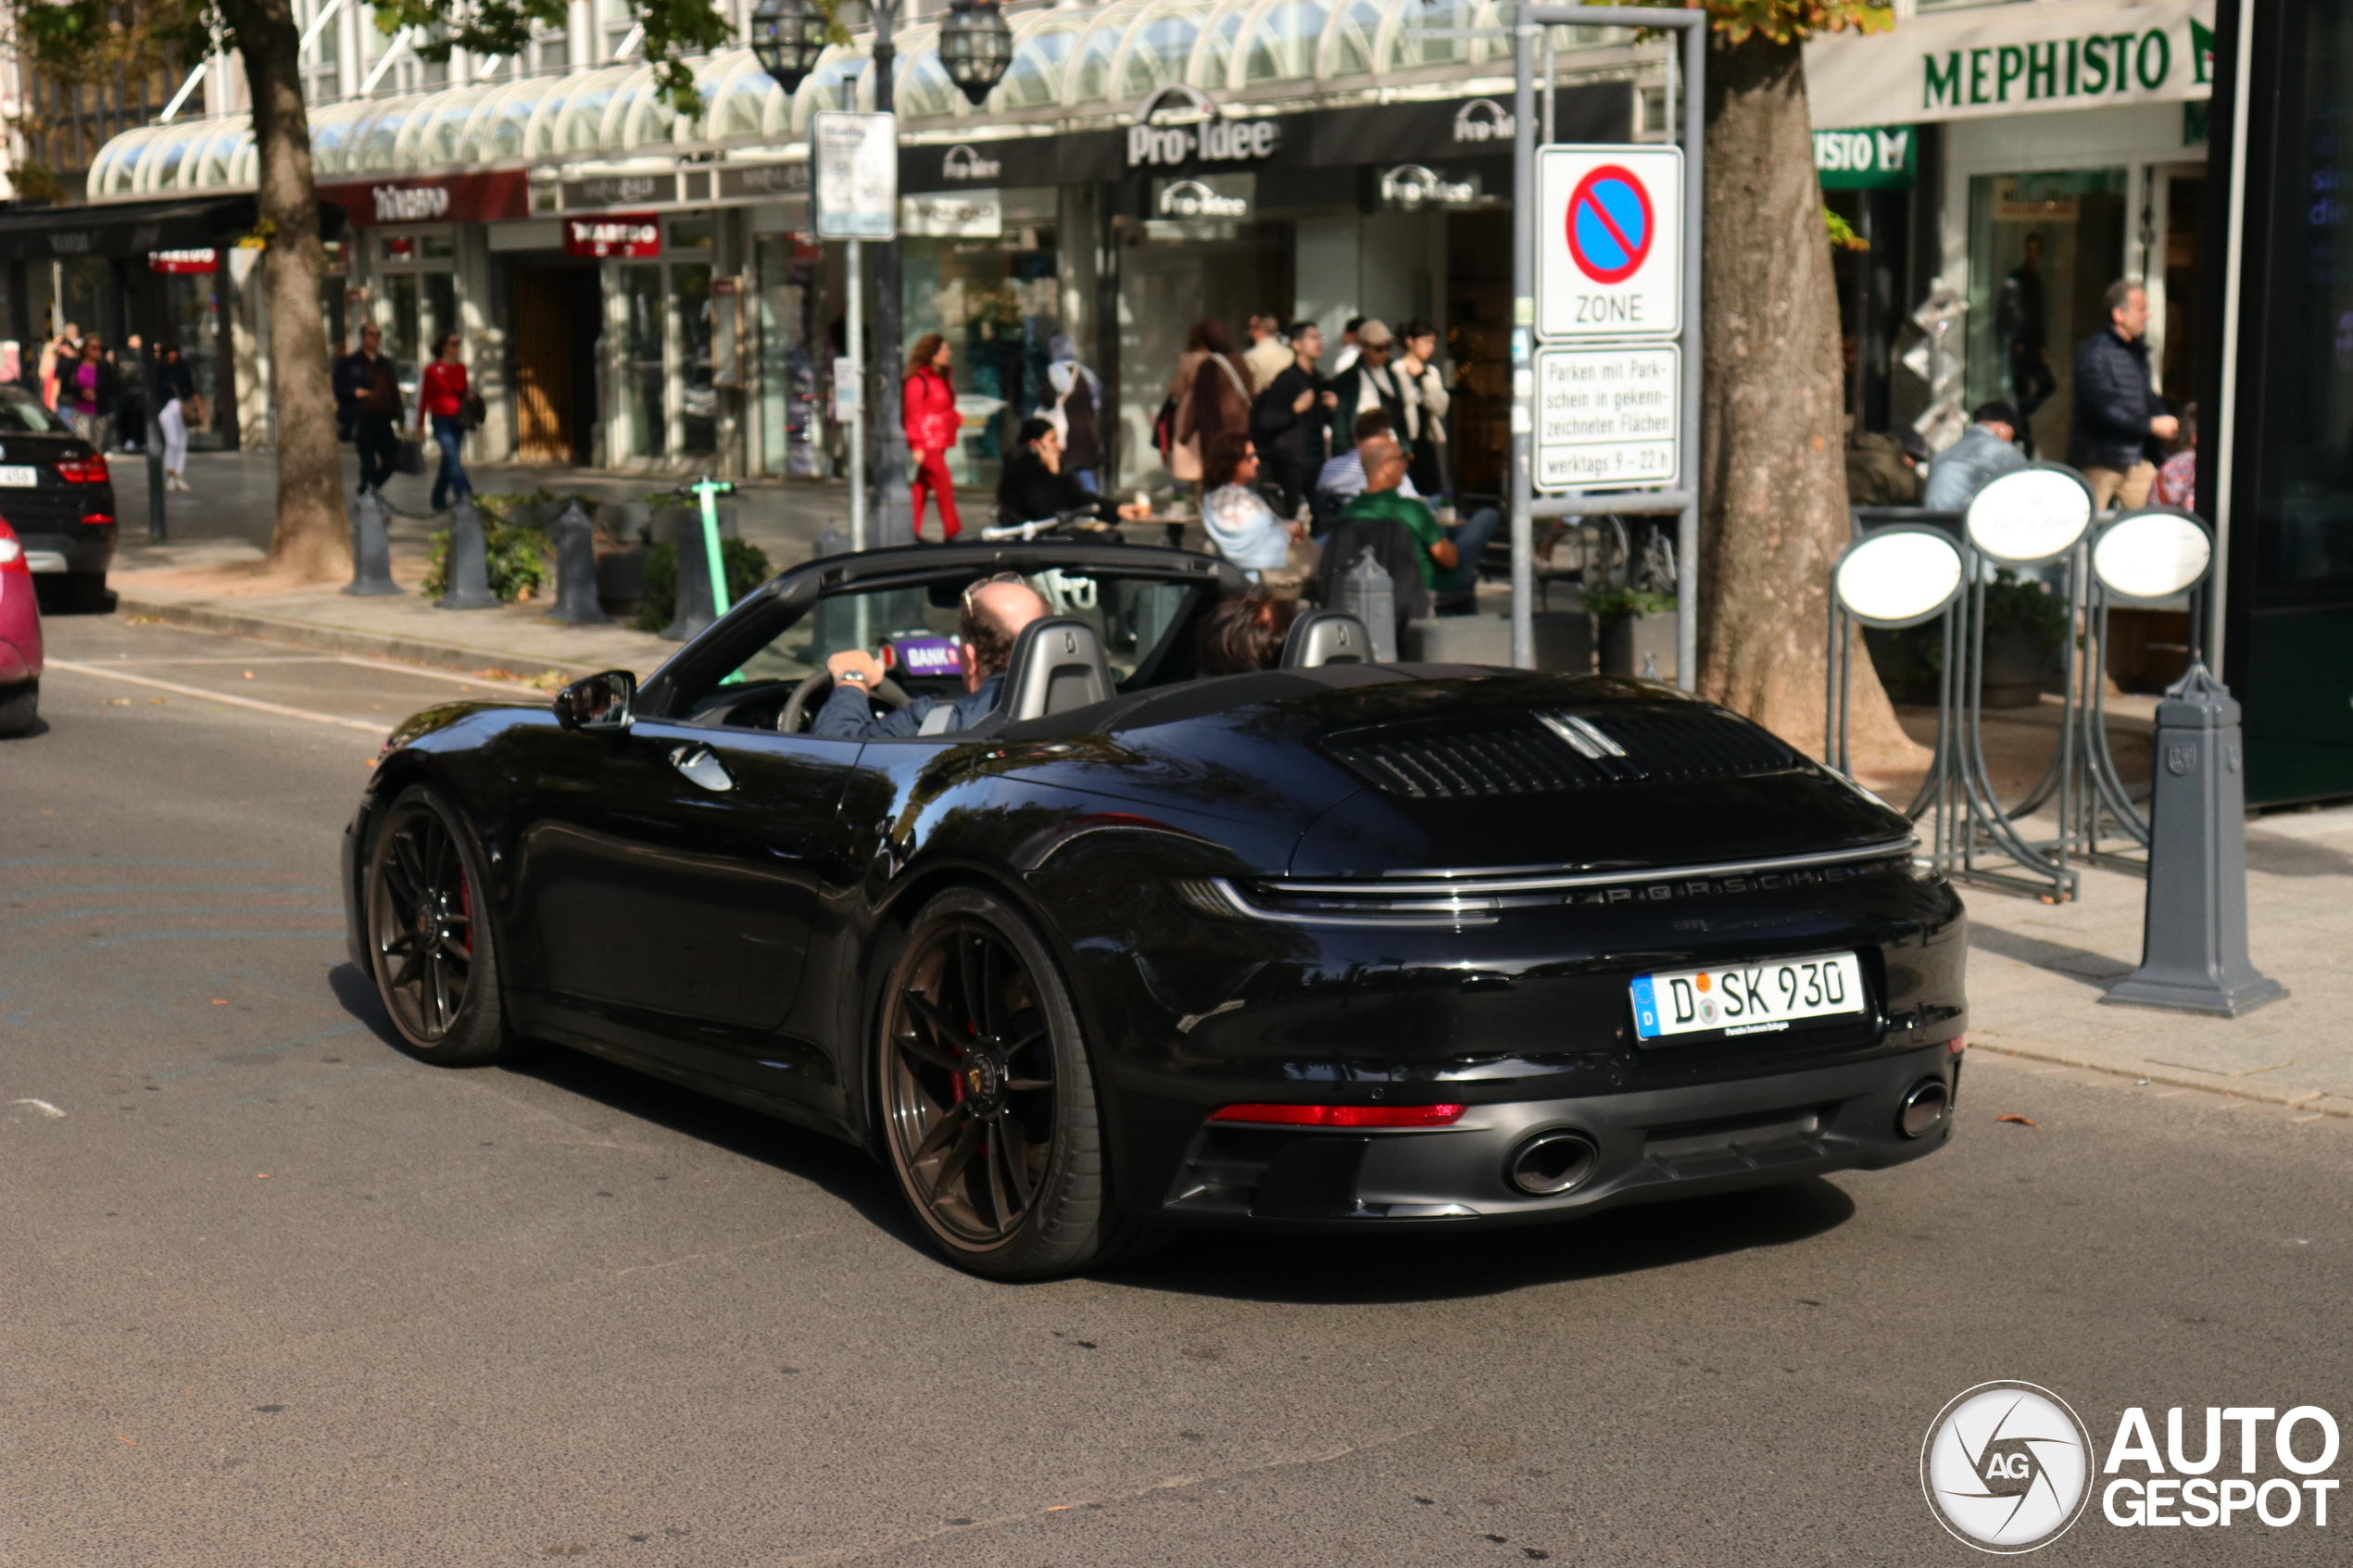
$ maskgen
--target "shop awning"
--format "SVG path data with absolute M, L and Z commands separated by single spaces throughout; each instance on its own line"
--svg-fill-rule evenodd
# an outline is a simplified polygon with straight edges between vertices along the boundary
M 257 218 L 255 196 L 233 194 L 175 200 L 57 207 L 0 214 L 0 257 L 44 259 L 85 256 L 143 256 L 152 251 L 215 247 L 253 229 Z

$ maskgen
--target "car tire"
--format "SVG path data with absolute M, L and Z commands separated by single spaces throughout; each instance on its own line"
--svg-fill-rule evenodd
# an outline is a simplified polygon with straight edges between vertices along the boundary
M 39 594 L 44 612 L 51 614 L 94 614 L 109 612 L 114 606 L 106 587 L 106 573 L 102 572 L 69 572 L 35 579 L 41 586 Z
M 371 976 L 402 1047 L 420 1060 L 452 1067 L 497 1061 L 510 1048 L 501 1001 L 496 932 L 478 891 L 489 885 L 471 834 L 455 809 L 434 789 L 417 784 L 398 795 L 372 836 L 362 895 Z
M 1006 1281 L 1051 1277 L 1128 1259 L 1148 1240 L 1147 1228 L 1119 1213 L 1110 1193 L 1108 1155 L 1098 1094 L 1078 1016 L 1052 953 L 1031 922 L 1007 899 L 979 888 L 959 887 L 932 897 L 915 917 L 889 969 L 879 1008 L 874 1077 L 885 1158 L 917 1220 L 944 1255 L 973 1273 Z
M 39 681 L 34 680 L 0 691 L 0 736 L 17 736 L 27 733 L 36 721 L 38 710 Z

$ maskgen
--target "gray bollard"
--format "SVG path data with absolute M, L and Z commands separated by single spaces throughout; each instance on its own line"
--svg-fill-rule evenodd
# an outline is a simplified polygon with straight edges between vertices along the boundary
M 812 546 L 810 558 L 816 559 L 849 553 L 849 540 L 837 527 L 829 525 L 818 537 Z
M 1356 616 L 1366 627 L 1372 641 L 1376 663 L 1397 661 L 1397 621 L 1393 579 L 1374 557 L 1370 546 L 1366 546 L 1342 578 L 1340 608 Z
M 558 599 L 548 618 L 561 623 L 578 625 L 610 624 L 611 618 L 603 611 L 598 601 L 594 524 L 575 500 L 552 525 L 556 535 Z
M 675 533 L 675 611 L 673 621 L 659 634 L 667 641 L 682 642 L 690 640 L 712 624 L 716 618 L 712 598 L 711 571 L 706 556 L 703 532 L 698 520 L 694 526 L 680 527 Z
M 341 592 L 357 596 L 396 596 L 404 592 L 391 577 L 389 562 L 388 521 L 382 498 L 371 491 L 362 491 L 354 499 L 351 509 L 352 551 L 354 558 L 354 578 Z
M 2197 659 L 2158 708 L 2154 754 L 2154 787 L 2143 964 L 2101 998 L 2107 1003 L 2235 1017 L 2288 995 L 2286 988 L 2255 970 L 2248 953 L 2245 853 L 2245 791 L 2240 706 Z
M 459 497 L 453 508 L 446 559 L 446 590 L 434 608 L 461 610 L 495 608 L 498 602 L 489 590 L 486 575 L 486 541 L 481 517 L 470 494 Z

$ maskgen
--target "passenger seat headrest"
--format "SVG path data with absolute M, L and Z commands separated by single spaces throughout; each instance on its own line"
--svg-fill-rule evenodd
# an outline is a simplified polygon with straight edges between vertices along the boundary
M 1007 721 L 1017 722 L 1054 715 L 1111 698 L 1117 694 L 1103 648 L 1094 627 L 1076 617 L 1054 616 L 1033 621 L 1019 633 L 1008 663 L 1004 692 L 999 710 Z
M 1294 621 L 1286 638 L 1279 667 L 1289 670 L 1313 669 L 1331 664 L 1358 664 L 1373 662 L 1373 645 L 1365 625 L 1351 612 L 1327 609 L 1306 610 Z

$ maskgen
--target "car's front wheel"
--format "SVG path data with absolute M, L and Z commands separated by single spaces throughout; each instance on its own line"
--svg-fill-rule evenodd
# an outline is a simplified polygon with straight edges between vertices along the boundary
M 1002 1279 L 1045 1278 L 1132 1254 L 1141 1235 L 1113 1205 L 1097 1092 L 1076 1009 L 1049 949 L 1027 918 L 1006 900 L 979 889 L 959 887 L 934 897 L 916 916 L 887 980 L 875 1066 L 884 1139 L 894 1173 L 917 1217 L 949 1257 L 974 1273 Z
M 380 996 L 404 1047 L 422 1060 L 447 1065 L 471 1065 L 495 1060 L 505 1052 L 507 1042 L 499 996 L 496 936 L 486 914 L 484 882 L 471 841 L 454 809 L 433 790 L 417 784 L 397 797 L 374 837 L 365 887 L 369 950 Z
M 35 680 L 7 688 L 0 688 L 0 736 L 22 735 L 31 728 L 38 715 L 39 682 Z

